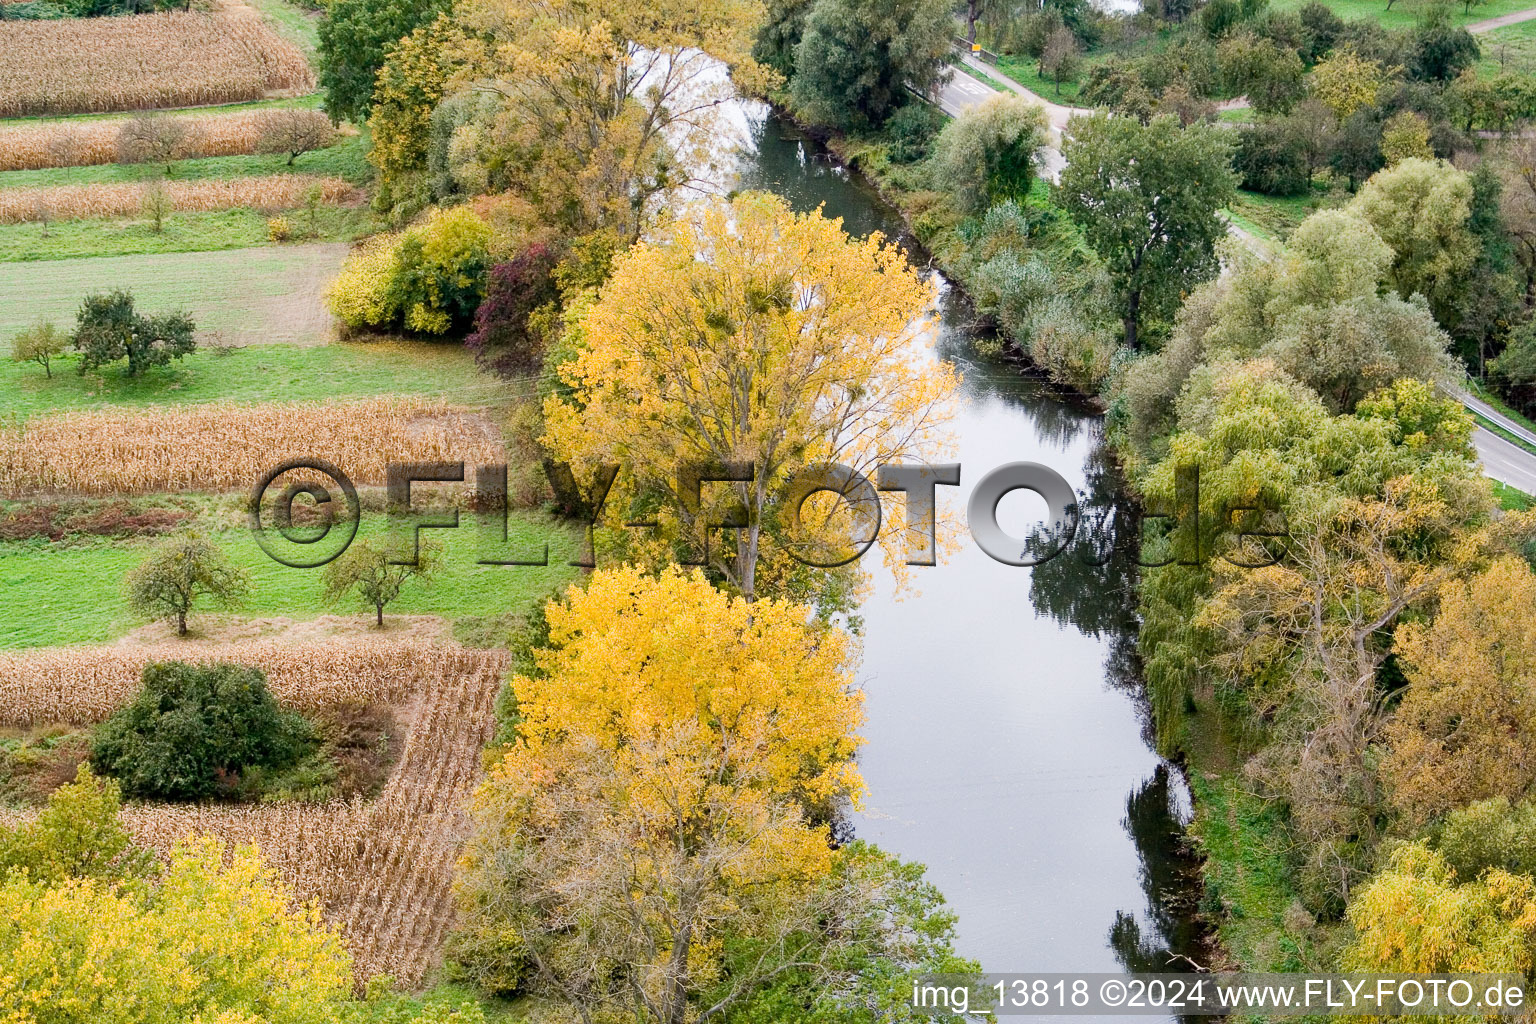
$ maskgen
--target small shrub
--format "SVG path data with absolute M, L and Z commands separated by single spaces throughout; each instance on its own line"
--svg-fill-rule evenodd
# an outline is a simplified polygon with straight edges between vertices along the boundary
M 888 153 L 891 160 L 897 163 L 914 163 L 928 156 L 935 138 L 942 127 L 944 118 L 938 108 L 926 103 L 910 103 L 898 110 L 886 123 L 884 131 L 888 141 Z
M 434 210 L 425 221 L 397 235 L 376 236 L 351 257 L 326 295 L 329 308 L 347 327 L 400 328 L 427 334 L 443 335 L 467 327 L 485 292 L 491 236 L 490 226 L 471 209 Z
M 543 336 L 530 321 L 535 312 L 557 300 L 558 293 L 553 274 L 557 259 L 549 246 L 537 243 L 510 261 L 492 266 L 486 296 L 475 313 L 474 330 L 466 340 L 466 347 L 475 353 L 479 364 L 507 377 L 532 373 L 542 365 L 544 352 Z
M 146 665 L 142 688 L 135 700 L 101 725 L 93 738 L 92 760 L 99 770 L 118 779 L 126 795 L 148 799 L 197 800 L 214 795 L 222 778 L 252 767 L 272 771 L 296 764 L 314 749 L 314 730 L 302 716 L 282 710 L 268 688 L 265 674 L 256 668 L 231 664 L 207 665 L 167 662 Z
M 276 243 L 288 242 L 292 237 L 292 229 L 286 217 L 274 217 L 268 219 L 267 225 L 269 240 Z

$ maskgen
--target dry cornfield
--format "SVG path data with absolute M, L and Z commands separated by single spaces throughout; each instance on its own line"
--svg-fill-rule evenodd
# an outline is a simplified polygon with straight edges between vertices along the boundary
M 212 211 L 243 207 L 271 210 L 291 209 L 303 205 L 310 187 L 319 185 L 324 203 L 342 202 L 352 196 L 354 187 L 341 178 L 295 174 L 151 183 L 122 183 L 33 187 L 0 190 L 0 224 L 48 219 L 57 220 L 135 215 L 141 212 L 153 188 L 163 189 L 168 209 L 179 211 Z
M 255 12 L 240 5 L 213 13 L 169 12 L 119 17 L 0 22 L 0 117 L 197 106 L 246 101 L 280 93 L 301 94 L 314 88 L 314 77 L 305 55 L 266 26 Z
M 470 410 L 424 399 L 382 398 L 347 402 L 242 404 L 218 403 L 133 410 L 80 411 L 33 418 L 14 426 L 0 425 L 0 494 L 10 497 L 41 493 L 97 495 L 246 490 L 273 466 L 292 458 L 319 458 L 335 464 L 359 484 L 383 485 L 389 462 L 462 461 L 469 465 L 505 462 L 505 446 L 492 423 Z
M 481 773 L 481 750 L 494 733 L 494 702 L 507 666 L 506 653 L 468 650 L 449 644 L 361 637 L 283 650 L 279 641 L 251 641 L 203 651 L 187 660 L 236 661 L 265 668 L 283 702 L 302 709 L 360 700 L 384 701 L 396 707 L 407 731 L 401 756 L 380 796 L 372 801 L 237 806 L 134 804 L 124 808 L 123 820 L 138 840 L 163 852 L 190 834 L 211 834 L 228 842 L 256 844 L 299 902 L 318 901 L 329 921 L 341 927 L 359 981 L 382 972 L 414 984 L 436 963 L 454 916 L 452 881 L 457 855 L 468 828 L 464 806 Z M 175 656 L 175 644 L 162 648 L 106 648 L 26 652 L 0 658 L 0 708 L 15 717 L 19 701 L 37 699 L 69 721 L 95 720 L 129 695 L 144 661 Z
M 108 164 L 118 160 L 117 140 L 124 120 L 102 120 L 79 122 L 49 122 L 0 128 L 0 171 L 29 170 L 57 167 Z M 185 118 L 189 125 L 188 136 L 176 153 L 179 159 L 255 154 L 267 117 L 273 112 L 264 110 L 200 115 Z M 330 122 L 326 115 L 319 110 L 297 110 L 289 112 L 328 129 Z

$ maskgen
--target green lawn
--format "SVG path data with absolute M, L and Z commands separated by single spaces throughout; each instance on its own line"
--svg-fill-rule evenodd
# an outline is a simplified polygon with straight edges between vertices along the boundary
M 1536 499 L 1513 487 L 1496 480 L 1491 481 L 1496 499 L 1498 500 L 1501 508 L 1508 511 L 1527 511 L 1536 503 Z
M 1315 188 L 1311 196 L 1279 197 L 1244 191 L 1239 191 L 1230 211 L 1243 227 L 1266 238 L 1283 239 L 1311 213 L 1331 205 L 1327 193 Z
M 1390 28 L 1412 26 L 1425 0 L 1396 0 L 1388 12 L 1386 0 L 1321 0 L 1325 5 L 1346 20 L 1367 19 Z M 1536 5 L 1530 0 L 1487 0 L 1472 5 L 1469 14 L 1464 12 L 1462 3 L 1453 4 L 1452 11 L 1454 24 L 1467 24 L 1531 8 Z M 1301 8 L 1309 0 L 1274 0 L 1270 5 L 1271 10 L 1281 11 Z
M 280 35 L 297 46 L 314 62 L 318 44 L 318 30 L 319 12 L 306 10 L 288 0 L 247 0 L 251 5 L 258 10 L 271 27 Z
M 78 375 L 74 356 L 55 363 L 51 380 L 37 364 L 0 361 L 0 404 L 6 415 L 30 416 L 65 410 L 95 408 L 107 403 L 133 406 L 187 404 L 221 401 L 258 402 L 359 398 L 391 394 L 437 396 L 457 403 L 492 404 L 505 397 L 506 386 L 477 370 L 471 355 L 455 342 L 376 342 L 307 347 L 288 345 L 251 346 L 222 355 L 203 349 L 170 366 L 151 369 L 138 379 L 126 377 L 119 368 L 102 369 L 85 376 Z
M 147 181 L 162 178 L 173 181 L 298 173 L 341 177 L 357 186 L 365 186 L 372 182 L 373 169 L 367 160 L 368 142 L 366 131 L 337 139 L 336 145 L 299 156 L 289 167 L 286 155 L 240 155 L 183 160 L 175 163 L 167 175 L 163 166 L 111 164 L 0 172 L 0 189 L 11 188 Z
M 269 214 L 246 207 L 222 211 L 177 213 L 166 218 L 159 233 L 145 220 L 106 218 L 54 222 L 46 228 L 38 223 L 0 225 L 0 263 L 48 261 L 97 257 L 210 252 L 272 245 L 268 228 Z M 375 216 L 366 207 L 322 206 L 317 212 L 316 240 L 324 242 L 351 242 L 379 230 Z M 285 215 L 295 229 L 308 234 L 308 211 L 289 212 Z
M 1503 27 L 1477 37 L 1483 54 L 1477 65 L 1478 74 L 1490 77 L 1502 71 L 1529 75 L 1536 71 L 1536 20 L 1530 20 Z
M 1054 102 L 1069 105 L 1079 94 L 1082 81 L 1086 79 L 1091 57 L 1085 60 L 1079 70 L 1077 81 L 1062 81 L 1059 94 L 1055 82 L 1038 74 L 1038 62 L 1026 55 L 1013 56 L 1000 54 L 996 67 L 997 71 L 1040 96 Z
M 32 543 L 0 545 L 0 649 L 106 642 L 144 623 L 129 612 L 122 591 L 123 576 L 152 552 L 154 541 L 111 540 L 84 543 L 62 548 Z M 428 587 L 410 586 L 389 610 L 404 614 L 430 614 L 453 618 L 519 612 L 576 578 L 577 570 L 565 564 L 577 555 L 580 533 L 537 512 L 513 511 L 508 524 L 509 537 L 518 550 L 536 551 L 546 541 L 550 548 L 550 566 L 481 566 L 473 518 L 466 514 L 458 531 L 426 531 L 443 545 L 443 567 Z M 247 528 L 234 528 L 211 535 L 233 562 L 249 571 L 252 583 L 252 597 L 238 610 L 241 615 L 304 618 L 356 609 L 351 603 L 333 607 L 322 601 L 321 569 L 291 569 L 264 554 Z M 379 539 L 386 533 L 384 517 L 366 514 L 357 537 Z
M 71 327 L 83 296 L 91 292 L 122 288 L 133 291 L 140 309 L 151 314 L 180 308 L 190 313 L 205 336 L 217 330 L 232 344 L 321 343 L 330 337 L 332 320 L 323 303 L 323 291 L 339 271 L 348 249 L 338 244 L 276 246 L 214 253 L 100 257 L 42 262 L 0 264 L 0 353 L 9 353 L 12 334 L 39 319 L 48 319 L 65 328 Z

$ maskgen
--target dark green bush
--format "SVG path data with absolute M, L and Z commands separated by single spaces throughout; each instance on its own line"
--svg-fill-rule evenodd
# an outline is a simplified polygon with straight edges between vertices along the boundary
M 914 102 L 899 108 L 889 119 L 884 127 L 884 132 L 889 142 L 888 152 L 891 160 L 900 163 L 913 163 L 926 158 L 944 122 L 943 114 L 936 107 L 926 103 Z
M 93 738 L 92 760 L 99 770 L 120 780 L 125 796 L 193 801 L 214 795 L 223 780 L 249 768 L 278 769 L 297 763 L 315 747 L 314 728 L 300 715 L 282 710 L 267 687 L 265 676 L 259 669 L 232 664 L 203 665 L 169 662 L 145 666 L 142 688 L 135 700 L 101 725 Z
M 1241 177 L 1240 188 L 1273 196 L 1290 196 L 1306 194 L 1311 186 L 1304 151 L 1294 134 L 1281 124 L 1261 123 L 1242 127 L 1238 133 L 1238 143 L 1234 157 L 1234 167 Z

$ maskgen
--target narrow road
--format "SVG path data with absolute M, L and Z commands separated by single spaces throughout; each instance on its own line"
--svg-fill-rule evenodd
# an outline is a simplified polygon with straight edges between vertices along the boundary
M 1468 31 L 1475 34 L 1488 32 L 1500 28 L 1529 20 L 1536 19 L 1536 7 L 1472 23 L 1465 26 Z
M 1481 459 L 1487 476 L 1532 495 L 1536 495 L 1536 455 L 1479 426 L 1474 430 L 1473 443 Z M 1041 149 L 1041 168 L 1046 177 L 1056 183 L 1065 164 L 1060 148 L 1062 133 L 1073 116 L 1092 111 L 1052 103 L 1012 81 L 969 54 L 959 54 L 965 66 L 980 72 L 1045 110 L 1050 130 L 1051 145 Z M 953 76 L 940 88 L 938 101 L 941 108 L 952 117 L 998 93 L 991 86 L 963 70 L 952 66 Z M 1536 444 L 1536 435 L 1466 392 L 1458 390 L 1450 391 L 1464 406 L 1532 444 Z M 1247 246 L 1267 258 L 1273 254 L 1267 243 L 1234 224 L 1229 224 L 1229 230 Z M 1536 9 L 1505 16 L 1518 21 L 1536 17 Z

